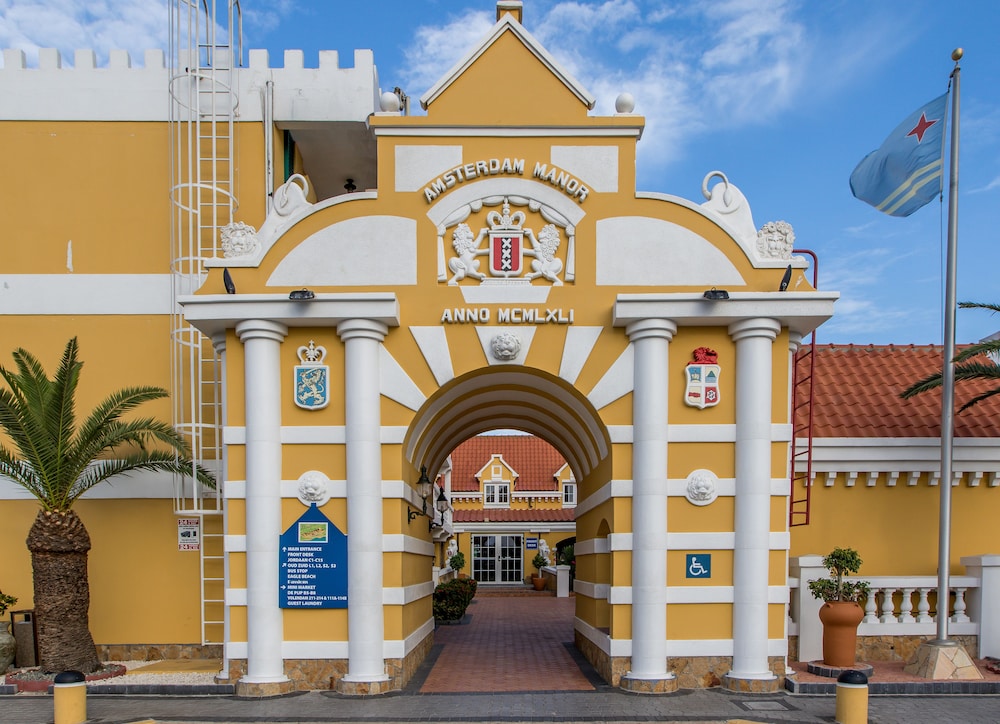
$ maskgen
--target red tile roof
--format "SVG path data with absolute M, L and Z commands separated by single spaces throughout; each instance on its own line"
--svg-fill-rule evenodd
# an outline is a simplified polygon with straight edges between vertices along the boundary
M 815 372 L 816 386 L 813 407 L 813 437 L 940 437 L 941 389 L 929 391 L 908 400 L 901 399 L 900 393 L 915 382 L 941 369 L 943 360 L 942 346 L 889 346 L 818 345 Z M 954 433 L 956 437 L 1000 437 L 1000 396 L 996 396 L 954 416 Z M 976 381 L 958 382 L 955 387 L 956 409 L 975 395 L 994 387 L 995 383 Z
M 484 522 L 488 518 L 490 522 L 569 522 L 574 520 L 575 508 L 551 509 L 519 509 L 491 508 L 489 509 L 463 510 L 454 510 L 453 515 L 454 523 Z
M 519 476 L 514 484 L 512 492 L 537 491 L 556 491 L 557 487 L 553 475 L 566 463 L 558 451 L 545 441 L 530 435 L 484 435 L 471 438 L 460 444 L 452 453 L 452 492 L 479 492 L 480 485 L 475 476 L 490 460 L 492 455 L 500 454 Z

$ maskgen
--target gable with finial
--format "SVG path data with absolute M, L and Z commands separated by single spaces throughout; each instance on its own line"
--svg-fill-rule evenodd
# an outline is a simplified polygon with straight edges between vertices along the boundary
M 505 2 L 498 3 L 499 19 L 490 32 L 421 97 L 420 102 L 430 117 L 458 116 L 473 122 L 496 124 L 502 116 L 505 124 L 541 124 L 574 122 L 586 117 L 589 110 L 593 109 L 596 99 L 542 47 L 518 20 L 515 12 L 503 12 Z

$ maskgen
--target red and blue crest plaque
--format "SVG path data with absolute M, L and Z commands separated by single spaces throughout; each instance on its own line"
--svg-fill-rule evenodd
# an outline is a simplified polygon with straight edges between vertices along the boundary
M 693 351 L 694 360 L 687 365 L 685 369 L 686 380 L 685 397 L 685 403 L 690 406 L 703 409 L 717 405 L 720 400 L 719 379 L 721 368 L 717 361 L 717 352 L 706 347 L 700 347 Z

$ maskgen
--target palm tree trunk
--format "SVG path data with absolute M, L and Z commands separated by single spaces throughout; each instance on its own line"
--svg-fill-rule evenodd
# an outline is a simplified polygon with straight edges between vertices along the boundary
M 89 584 L 87 566 L 87 554 L 91 546 L 89 535 L 78 515 L 71 511 L 39 511 L 26 542 L 32 557 L 35 614 L 37 626 L 39 665 L 45 671 L 79 671 L 86 674 L 96 671 L 100 665 L 95 645 L 89 629 Z

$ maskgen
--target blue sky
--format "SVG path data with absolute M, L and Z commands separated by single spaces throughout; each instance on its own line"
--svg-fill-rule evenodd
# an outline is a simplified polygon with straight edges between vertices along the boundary
M 819 329 L 818 342 L 941 344 L 946 208 L 934 201 L 906 219 L 886 216 L 850 196 L 850 171 L 909 113 L 946 90 L 953 48 L 963 46 L 960 178 L 958 300 L 1000 302 L 997 265 L 1000 240 L 1000 4 L 995 0 L 881 0 L 717 0 L 713 2 L 650 0 L 525 0 L 524 26 L 599 100 L 595 113 L 610 114 L 617 94 L 630 91 L 648 124 L 638 150 L 638 188 L 700 200 L 701 181 L 707 172 L 721 169 L 748 197 L 756 225 L 783 219 L 794 226 L 797 246 L 819 254 L 819 287 L 841 291 L 835 318 Z M 416 99 L 493 25 L 496 5 L 489 0 L 243 0 L 245 48 L 268 48 L 273 66 L 281 64 L 284 49 L 303 49 L 308 67 L 317 65 L 319 49 L 340 50 L 342 64 L 350 64 L 354 48 L 372 48 L 383 89 L 400 86 Z M 143 49 L 167 47 L 166 0 L 0 0 L 0 47 L 25 49 L 32 65 L 39 47 L 58 47 L 69 62 L 74 48 L 93 48 L 105 62 L 109 48 L 127 48 L 140 65 Z M 958 311 L 956 341 L 970 342 L 1000 330 L 1000 319 L 980 311 Z M 497 91 L 498 102 L 517 98 L 518 78 Z

